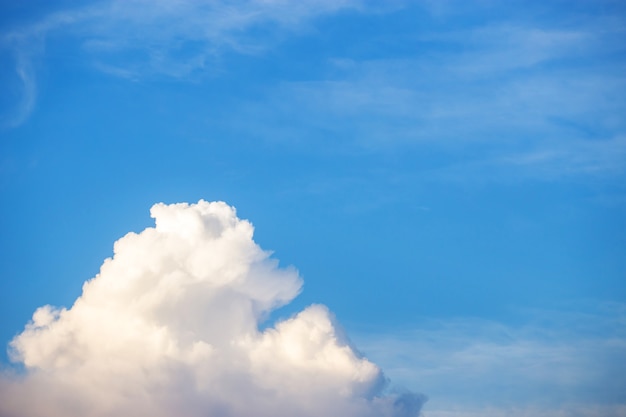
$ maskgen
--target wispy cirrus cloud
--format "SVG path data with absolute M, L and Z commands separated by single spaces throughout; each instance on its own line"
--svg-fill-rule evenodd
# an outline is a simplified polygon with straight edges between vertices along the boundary
M 394 381 L 411 385 L 429 391 L 431 399 L 425 411 L 425 416 L 441 417 L 446 416 L 467 417 L 477 415 L 492 417 L 508 415 L 517 416 L 625 416 L 626 408 L 622 394 L 626 388 L 625 368 L 626 360 L 626 335 L 624 331 L 624 306 L 613 304 L 594 306 L 587 304 L 583 308 L 578 305 L 575 311 L 542 311 L 526 312 L 523 322 L 516 326 L 477 318 L 425 320 L 415 329 L 386 333 L 366 333 L 355 336 L 360 347 L 372 358 L 383 365 Z
M 26 120 L 34 108 L 36 103 L 37 94 L 36 75 L 32 58 L 28 52 L 18 51 L 14 55 L 14 76 L 10 78 L 13 85 L 13 93 L 11 98 L 15 101 L 10 105 L 10 109 L 4 112 L 0 118 L 0 127 L 8 127 L 10 128 L 18 126 Z M 5 91 L 9 91 L 8 87 Z
M 484 148 L 477 159 L 463 158 L 464 167 L 477 166 L 492 172 L 505 168 L 517 176 L 528 176 L 614 175 L 623 172 L 625 158 L 622 141 L 626 128 L 622 114 L 626 113 L 626 77 L 619 66 L 624 22 L 590 18 L 581 27 L 565 28 L 558 24 L 532 24 L 525 22 L 489 23 L 455 31 L 435 30 L 415 33 L 406 43 L 412 43 L 416 52 L 410 56 L 355 60 L 339 58 L 328 61 L 326 80 L 283 82 L 256 102 L 243 103 L 240 111 L 250 123 L 240 129 L 288 142 L 307 141 L 307 134 L 316 135 L 322 131 L 329 142 L 378 151 L 413 148 L 445 150 L 453 154 Z M 444 171 L 464 169 L 460 166 L 449 166 Z
M 53 12 L 35 22 L 17 24 L 0 35 L 0 47 L 13 54 L 15 71 L 23 86 L 23 91 L 5 117 L 9 126 L 17 126 L 25 120 L 33 109 L 36 98 L 36 80 L 35 59 L 44 57 L 46 41 L 52 37 L 68 39 L 75 47 L 70 53 L 80 57 L 98 69 L 115 76 L 132 79 L 154 76 L 181 78 L 192 77 L 210 70 L 217 56 L 227 51 L 250 54 L 259 53 L 281 39 L 286 32 L 299 32 L 314 18 L 348 8 L 360 8 L 360 0 L 327 1 L 323 0 L 311 0 L 296 2 L 281 0 L 244 0 L 235 2 L 213 1 L 156 1 L 132 0 L 125 1 L 99 2 L 81 7 Z
M 315 144 L 326 139 L 333 149 L 377 151 L 414 148 L 443 150 L 453 156 L 464 154 L 461 163 L 452 162 L 433 175 L 441 178 L 470 177 L 484 172 L 494 178 L 507 178 L 503 170 L 516 177 L 552 178 L 566 176 L 613 176 L 623 174 L 626 165 L 621 138 L 626 135 L 626 125 L 621 115 L 626 113 L 623 35 L 626 25 L 623 15 L 611 16 L 594 9 L 587 13 L 554 10 L 518 15 L 489 12 L 498 6 L 486 1 L 471 9 L 455 1 L 438 4 L 397 2 L 392 6 L 430 24 L 402 31 L 371 34 L 362 27 L 368 53 L 356 56 L 346 47 L 339 52 L 330 48 L 322 58 L 325 65 L 315 76 L 263 81 L 254 100 L 231 98 L 225 114 L 215 118 L 220 127 L 234 133 L 292 145 Z M 72 52 L 103 73 L 131 80 L 154 76 L 197 80 L 207 73 L 220 73 L 220 56 L 226 53 L 259 54 L 289 35 L 313 29 L 316 18 L 348 10 L 371 11 L 374 5 L 357 0 L 323 1 L 150 2 L 136 1 L 99 3 L 82 8 L 54 13 L 32 24 L 20 26 L 2 35 L 2 45 L 15 51 L 24 91 L 11 111 L 14 126 L 24 121 L 35 106 L 37 85 L 33 56 L 42 56 L 46 38 L 61 37 L 72 40 Z M 455 12 L 479 19 L 451 26 L 444 23 Z M 413 53 L 396 53 L 378 45 L 382 36 L 390 44 Z M 378 15 L 379 19 L 393 19 L 393 13 Z M 33 54 L 33 45 L 42 50 Z

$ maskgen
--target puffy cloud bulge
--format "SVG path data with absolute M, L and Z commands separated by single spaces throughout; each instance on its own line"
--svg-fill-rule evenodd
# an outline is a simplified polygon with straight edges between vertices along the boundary
M 278 417 L 282 416 L 319 417 L 325 416 L 394 417 L 419 415 L 423 398 L 416 394 L 391 395 L 385 393 L 385 378 L 380 368 L 360 355 L 351 345 L 325 306 L 312 305 L 293 317 L 260 332 L 259 325 L 273 309 L 290 302 L 301 290 L 302 280 L 294 268 L 283 268 L 253 241 L 253 227 L 249 221 L 238 219 L 235 209 L 222 202 L 201 201 L 196 204 L 155 204 L 150 211 L 157 224 L 139 233 L 129 233 L 115 243 L 113 257 L 105 260 L 98 275 L 84 284 L 82 294 L 69 309 L 44 306 L 36 310 L 30 323 L 10 344 L 11 358 L 25 366 L 25 372 L 4 373 L 0 381 L 0 415 L 4 417 L 142 416 Z

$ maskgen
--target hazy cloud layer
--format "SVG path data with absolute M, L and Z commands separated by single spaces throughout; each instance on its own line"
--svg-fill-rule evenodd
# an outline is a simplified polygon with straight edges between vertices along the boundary
M 417 416 L 425 397 L 416 394 L 384 395 L 385 379 L 379 367 L 361 356 L 351 345 L 325 306 L 313 305 L 293 317 L 263 331 L 258 330 L 259 323 L 274 309 L 292 300 L 301 290 L 302 280 L 293 268 L 283 268 L 253 241 L 253 226 L 248 222 L 237 218 L 234 209 L 224 203 L 200 201 L 196 204 L 154 205 L 151 211 L 157 226 L 138 233 L 129 233 L 115 243 L 113 257 L 105 260 L 98 275 L 84 284 L 83 292 L 70 309 L 45 306 L 38 309 L 24 331 L 11 342 L 11 357 L 25 366 L 25 372 L 5 373 L 0 381 L 0 413 L 3 417 L 140 416 L 181 416 L 244 417 L 315 416 L 394 417 Z
M 390 333 L 372 331 L 355 336 L 355 340 L 368 356 L 383 366 L 394 381 L 410 385 L 428 392 L 432 399 L 425 407 L 424 414 L 428 417 L 492 417 L 507 416 L 626 417 L 626 405 L 623 394 L 626 390 L 626 334 L 624 327 L 626 309 L 624 305 L 586 302 L 562 310 L 525 312 L 523 324 L 515 325 L 474 318 L 420 321 L 419 326 L 411 330 L 396 330 Z M 489 393 L 489 400 L 485 402 L 485 393 Z

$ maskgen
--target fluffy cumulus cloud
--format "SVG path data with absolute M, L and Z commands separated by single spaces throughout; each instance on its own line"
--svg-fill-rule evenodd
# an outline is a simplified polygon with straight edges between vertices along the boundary
M 291 301 L 301 290 L 302 281 L 295 269 L 283 268 L 253 241 L 253 225 L 238 218 L 234 209 L 225 203 L 200 201 L 196 204 L 157 204 L 150 209 L 157 225 L 138 233 L 129 233 L 115 243 L 113 257 L 105 260 L 98 275 L 84 284 L 83 292 L 70 309 L 45 306 L 38 309 L 24 331 L 11 342 L 10 351 L 13 360 L 23 364 L 24 371 L 5 372 L 0 381 L 0 414 L 4 417 L 176 416 L 245 417 L 315 416 L 402 417 L 419 415 L 424 398 L 416 394 L 386 394 L 385 378 L 380 368 L 360 355 L 351 345 L 326 307 L 314 304 L 293 317 L 261 331 L 258 324 L 274 309 Z

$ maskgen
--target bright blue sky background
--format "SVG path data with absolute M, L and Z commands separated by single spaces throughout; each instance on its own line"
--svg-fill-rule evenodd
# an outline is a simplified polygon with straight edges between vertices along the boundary
M 41 304 L 70 305 L 80 293 L 82 282 L 95 274 L 117 238 L 152 224 L 147 211 L 154 202 L 225 200 L 256 225 L 256 241 L 286 265 L 294 264 L 306 280 L 303 295 L 277 315 L 288 315 L 315 301 L 330 306 L 360 348 L 398 382 L 431 396 L 424 412 L 451 409 L 463 411 L 528 407 L 545 410 L 624 405 L 626 344 L 626 7 L 622 1 L 309 1 L 188 2 L 3 2 L 0 8 L 0 278 L 0 340 L 5 346 Z

